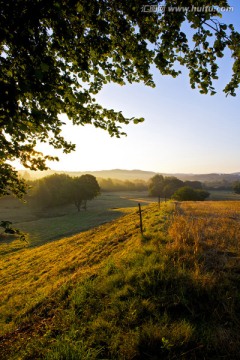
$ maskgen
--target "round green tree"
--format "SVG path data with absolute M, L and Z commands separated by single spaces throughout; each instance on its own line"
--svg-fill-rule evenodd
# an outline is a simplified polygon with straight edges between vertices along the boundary
M 238 181 L 233 184 L 233 189 L 236 194 L 240 194 L 240 181 Z
M 206 191 L 198 189 L 194 189 L 188 186 L 185 186 L 180 188 L 173 194 L 172 199 L 179 201 L 204 201 L 210 194 Z
M 164 181 L 164 177 L 162 175 L 158 174 L 157 174 L 150 179 L 149 184 L 149 195 L 155 197 L 157 197 L 159 206 L 160 206 L 160 200 L 163 195 L 163 190 L 165 185 Z
M 77 208 L 78 211 L 80 211 L 82 205 L 86 211 L 87 202 L 88 200 L 92 200 L 93 199 L 100 194 L 100 188 L 98 183 L 96 179 L 93 175 L 87 174 L 85 175 L 81 175 L 83 176 L 73 178 L 72 183 L 71 192 L 71 196 L 72 200 Z

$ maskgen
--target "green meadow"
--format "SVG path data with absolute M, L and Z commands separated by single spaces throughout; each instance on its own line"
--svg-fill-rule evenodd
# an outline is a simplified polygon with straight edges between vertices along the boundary
M 149 198 L 147 192 L 120 192 L 118 193 L 104 193 L 87 204 L 87 210 L 81 210 L 79 213 L 74 205 L 61 206 L 44 210 L 36 207 L 30 206 L 28 202 L 24 203 L 14 198 L 9 199 L 5 198 L 0 199 L 0 219 L 12 221 L 14 225 L 27 234 L 28 246 L 38 246 L 57 239 L 84 231 L 99 225 L 113 220 L 124 214 L 129 208 L 136 207 L 139 201 L 143 205 L 156 200 L 152 198 Z M 9 244 L 9 237 L 2 237 L 2 243 Z M 0 245 L 0 251 L 9 251 L 9 245 L 7 248 Z
M 139 202 L 144 205 L 157 201 L 155 198 L 149 197 L 147 191 L 133 192 L 115 192 L 103 193 L 98 197 L 93 200 L 88 202 L 87 211 L 82 210 L 78 213 L 76 208 L 73 204 L 47 209 L 40 209 L 34 206 L 30 206 L 29 202 L 22 202 L 14 198 L 0 198 L 0 219 L 12 221 L 14 225 L 27 234 L 28 244 L 18 243 L 11 244 L 14 239 L 4 236 L 1 237 L 0 254 L 23 246 L 38 246 L 60 238 L 73 235 L 79 232 L 84 231 L 116 219 L 132 209 L 130 208 L 137 208 Z M 209 200 L 240 200 L 240 196 L 230 191 L 223 191 L 211 190 Z

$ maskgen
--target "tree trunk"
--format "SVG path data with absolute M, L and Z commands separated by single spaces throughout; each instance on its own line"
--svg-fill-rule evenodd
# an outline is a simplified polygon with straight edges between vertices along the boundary
M 74 203 L 77 208 L 78 212 L 80 212 L 81 205 L 82 201 L 77 201 L 77 199 Z
M 84 202 L 83 207 L 86 212 L 87 209 L 87 200 L 84 200 Z

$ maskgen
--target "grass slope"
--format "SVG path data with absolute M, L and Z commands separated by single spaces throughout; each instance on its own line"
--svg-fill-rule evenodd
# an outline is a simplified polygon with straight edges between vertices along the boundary
M 240 309 L 240 267 L 239 263 L 240 211 L 240 202 L 213 202 L 199 203 L 191 202 L 178 204 L 169 203 L 162 205 L 160 212 L 155 204 L 147 206 L 143 211 L 144 237 L 139 232 L 138 215 L 135 211 L 113 222 L 87 232 L 33 249 L 24 249 L 2 258 L 0 278 L 1 282 L 1 318 L 4 334 L 0 340 L 0 358 L 9 360 L 14 359 L 45 359 L 49 360 L 112 359 L 239 359 L 240 333 L 239 313 Z
M 30 206 L 28 203 L 21 203 L 18 199 L 5 197 L 0 199 L 0 219 L 12 221 L 15 226 L 28 234 L 29 247 L 38 246 L 54 240 L 73 235 L 82 231 L 85 231 L 94 227 L 118 218 L 124 214 L 129 207 L 137 207 L 137 202 L 140 198 L 142 204 L 156 200 L 152 198 L 149 198 L 147 192 L 121 192 L 117 193 L 104 193 L 93 200 L 88 202 L 88 211 L 81 210 L 79 213 L 74 205 L 68 205 L 51 208 L 45 210 Z M 9 240 L 2 238 L 0 233 L 0 243 L 6 243 L 7 246 L 0 246 L 0 255 L 13 250 L 12 246 L 8 247 Z M 19 249 L 20 244 L 14 243 L 15 250 Z
M 210 195 L 208 199 L 208 200 L 215 201 L 222 201 L 226 200 L 235 201 L 240 200 L 240 195 L 233 192 L 234 191 L 228 190 L 209 190 Z

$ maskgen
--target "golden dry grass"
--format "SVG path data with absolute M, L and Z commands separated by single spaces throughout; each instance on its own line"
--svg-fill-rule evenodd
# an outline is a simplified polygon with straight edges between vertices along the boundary
M 78 278 L 93 274 L 109 256 L 116 252 L 128 252 L 137 245 L 132 243 L 132 234 L 139 234 L 139 230 L 135 227 L 138 220 L 138 216 L 135 211 L 131 210 L 132 214 L 126 216 L 114 222 L 103 225 L 83 233 L 34 248 L 24 248 L 14 252 L 1 256 L 0 265 L 0 286 L 1 290 L 0 299 L 0 334 L 13 330 L 16 326 L 16 322 L 27 312 L 55 291 L 63 284 L 77 276 Z M 16 247 L 20 243 L 16 241 Z
M 169 233 L 173 241 L 170 246 L 173 250 L 175 248 L 178 252 L 180 258 L 182 253 L 190 259 L 196 262 L 196 266 L 203 266 L 209 269 L 216 271 L 230 267 L 238 267 L 240 252 L 240 202 L 227 201 L 225 202 L 184 202 L 178 205 L 178 209 L 174 217 L 171 225 L 169 229 Z

